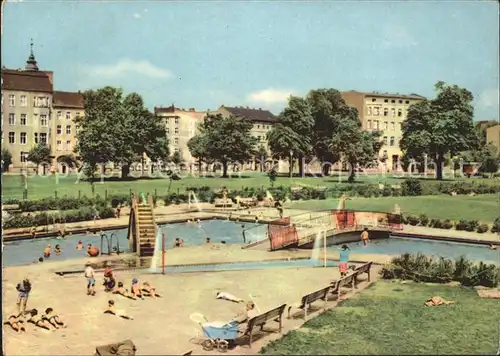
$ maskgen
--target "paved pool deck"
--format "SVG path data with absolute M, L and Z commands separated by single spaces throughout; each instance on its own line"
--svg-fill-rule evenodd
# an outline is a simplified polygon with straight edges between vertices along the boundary
M 200 337 L 201 328 L 188 317 L 193 313 L 201 313 L 210 321 L 227 321 L 242 309 L 243 305 L 214 299 L 217 291 L 226 291 L 248 301 L 252 296 L 262 313 L 283 303 L 293 304 L 300 301 L 301 296 L 326 286 L 339 277 L 338 268 L 271 268 L 263 270 L 211 272 L 175 274 L 150 274 L 140 271 L 116 271 L 116 277 L 128 287 L 133 277 L 153 283 L 163 298 L 156 299 L 132 300 L 104 293 L 101 286 L 102 273 L 97 274 L 97 296 L 86 296 L 86 281 L 82 274 L 59 276 L 54 271 L 82 268 L 87 259 L 75 260 L 5 268 L 3 275 L 3 312 L 5 318 L 16 310 L 16 284 L 26 275 L 32 280 L 33 288 L 27 307 L 42 309 L 52 307 L 68 324 L 67 328 L 54 331 L 47 331 L 28 325 L 26 334 L 18 334 L 9 329 L 4 330 L 4 345 L 5 355 L 92 355 L 96 346 L 131 339 L 136 343 L 138 355 L 179 355 L 193 349 L 193 354 L 214 354 L 218 352 L 206 352 L 199 346 L 189 341 L 194 337 Z M 212 250 L 209 245 L 180 248 L 168 252 L 167 264 L 211 263 L 238 261 L 257 261 L 273 258 L 294 258 L 306 255 L 307 251 L 281 251 L 273 253 L 262 251 L 244 250 L 238 245 L 222 246 L 220 250 Z M 258 336 L 251 349 L 247 346 L 239 346 L 227 354 L 245 355 L 256 354 L 260 348 L 281 335 L 267 332 Z M 109 299 L 114 299 L 117 307 L 135 319 L 129 320 L 103 314 Z M 283 323 L 284 327 L 282 334 L 300 327 L 303 323 L 302 319 L 285 319 Z M 351 259 L 371 260 L 375 258 L 382 262 L 383 256 L 353 255 Z M 376 280 L 379 267 L 375 265 L 371 278 Z M 327 306 L 332 308 L 337 303 L 332 300 Z M 368 284 L 361 283 L 360 291 Z M 332 258 L 337 256 L 333 253 L 327 256 Z

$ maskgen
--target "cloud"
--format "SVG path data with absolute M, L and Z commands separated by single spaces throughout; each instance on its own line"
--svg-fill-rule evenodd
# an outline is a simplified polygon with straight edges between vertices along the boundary
M 248 94 L 247 100 L 254 103 L 261 103 L 268 104 L 281 103 L 286 102 L 289 97 L 295 92 L 291 90 L 279 89 L 270 88 Z
M 479 107 L 481 108 L 488 109 L 492 108 L 498 110 L 500 104 L 499 101 L 499 97 L 500 93 L 499 89 L 490 89 L 482 92 L 477 96 L 476 101 Z
M 408 31 L 406 27 L 402 26 L 388 25 L 384 31 L 384 39 L 382 42 L 382 48 L 398 48 L 418 46 L 418 43 L 412 34 Z
M 134 18 L 138 19 L 142 18 L 142 15 L 138 13 L 134 13 L 133 16 Z
M 168 78 L 172 76 L 170 71 L 158 67 L 146 60 L 134 60 L 125 58 L 120 60 L 116 64 L 110 65 L 97 65 L 88 67 L 87 69 L 90 74 L 97 76 L 109 78 L 120 78 L 132 75 L 139 75 L 154 78 Z

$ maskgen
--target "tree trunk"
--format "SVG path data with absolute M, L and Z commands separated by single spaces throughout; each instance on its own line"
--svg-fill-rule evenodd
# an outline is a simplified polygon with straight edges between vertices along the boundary
M 304 178 L 304 160 L 305 162 L 304 156 L 299 156 L 299 173 L 300 177 Z
M 121 176 L 122 180 L 123 178 L 127 178 L 130 172 L 130 168 L 128 164 L 126 164 L 121 166 Z
M 329 164 L 324 164 L 322 167 L 322 174 L 325 176 L 329 176 L 330 172 L 330 168 L 331 168 Z
M 442 180 L 443 178 L 443 166 L 444 160 L 442 156 L 438 154 L 439 155 L 436 155 L 435 163 L 436 165 L 436 179 L 438 180 Z
M 349 174 L 348 181 L 349 183 L 353 183 L 355 182 L 356 174 L 355 165 L 351 165 L 351 169 L 349 170 Z
M 294 163 L 292 158 L 289 158 L 289 177 L 292 178 L 293 176 L 293 167 Z
M 198 159 L 198 170 L 199 172 L 197 173 L 201 174 L 202 172 L 202 160 L 200 159 Z
M 225 158 L 223 161 L 222 159 L 222 167 L 223 171 L 222 178 L 227 178 L 228 176 L 227 171 L 228 173 L 228 162 Z

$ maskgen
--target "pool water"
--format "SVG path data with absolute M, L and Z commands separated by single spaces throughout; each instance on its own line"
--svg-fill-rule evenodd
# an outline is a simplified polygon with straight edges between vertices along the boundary
M 213 243 L 219 243 L 224 241 L 228 244 L 244 244 L 242 229 L 250 229 L 245 233 L 246 243 L 251 243 L 264 238 L 267 230 L 267 225 L 248 223 L 235 222 L 224 220 L 206 220 L 199 223 L 190 223 L 168 224 L 159 226 L 166 237 L 166 248 L 173 248 L 177 237 L 183 238 L 185 246 L 192 245 L 204 244 L 208 236 Z M 59 255 L 52 254 L 47 261 L 60 261 L 86 257 L 86 244 L 90 244 L 101 249 L 101 237 L 97 234 L 74 234 L 63 239 L 55 237 L 15 241 L 5 243 L 3 253 L 3 267 L 30 264 L 43 255 L 43 251 L 49 243 L 53 249 L 57 243 L 63 252 Z M 109 230 L 104 233 L 109 237 L 114 234 L 118 239 L 121 252 L 129 252 L 129 241 L 127 237 L 127 229 L 119 229 L 117 230 Z M 76 245 L 80 239 L 84 245 L 84 250 L 77 250 Z M 105 238 L 103 251 L 107 253 L 107 243 Z M 113 245 L 116 245 L 116 240 L 113 236 Z
M 243 270 L 255 270 L 271 268 L 293 268 L 316 267 L 323 267 L 323 261 L 308 259 L 299 259 L 295 260 L 259 261 L 216 264 L 196 265 L 174 266 L 167 266 L 164 271 L 168 273 L 204 272 L 234 271 Z M 333 267 L 337 266 L 337 262 L 331 261 L 327 261 L 327 267 Z M 161 268 L 155 270 L 156 273 L 161 273 Z
M 376 254 L 399 255 L 406 253 L 423 253 L 427 255 L 440 256 L 447 258 L 456 259 L 463 255 L 468 259 L 478 261 L 500 261 L 500 250 L 491 250 L 488 246 L 462 243 L 439 241 L 425 239 L 407 238 L 392 237 L 392 238 L 381 240 L 371 240 L 366 247 L 361 242 L 351 243 L 347 244 L 352 253 L 367 254 Z M 329 247 L 338 249 L 341 246 Z

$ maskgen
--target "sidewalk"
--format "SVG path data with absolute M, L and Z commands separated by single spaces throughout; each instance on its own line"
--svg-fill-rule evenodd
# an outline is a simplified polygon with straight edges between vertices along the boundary
M 404 225 L 402 232 L 414 235 L 421 235 L 433 237 L 450 238 L 464 240 L 464 242 L 469 241 L 481 241 L 496 242 L 500 242 L 500 234 L 488 232 L 480 234 L 476 232 L 459 231 L 452 229 L 439 229 L 427 227 Z

